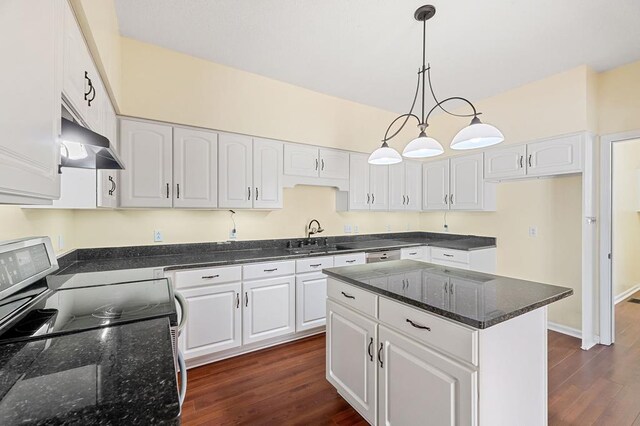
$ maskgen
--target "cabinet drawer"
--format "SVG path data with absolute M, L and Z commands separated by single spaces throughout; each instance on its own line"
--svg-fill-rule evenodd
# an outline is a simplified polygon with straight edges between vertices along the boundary
M 243 268 L 243 277 L 245 280 L 269 278 L 274 277 L 288 275 L 295 275 L 295 261 L 282 261 L 280 262 L 273 262 L 244 265 Z
M 354 309 L 373 317 L 377 317 L 377 302 L 378 296 L 365 290 L 356 287 L 334 279 L 330 278 L 328 280 L 327 293 L 328 297 L 338 301 Z
M 436 263 L 435 261 L 440 260 L 450 262 L 465 264 L 470 264 L 470 258 L 468 251 L 453 250 L 433 247 L 431 251 L 431 259 Z
M 379 301 L 379 317 L 380 321 L 434 348 L 451 354 L 465 361 L 477 365 L 477 342 L 478 334 L 477 330 L 458 325 L 436 316 L 410 307 L 389 299 L 381 297 Z
M 177 289 L 191 287 L 231 282 L 237 282 L 241 281 L 241 266 L 233 266 L 231 267 L 224 267 L 184 270 L 186 271 L 179 271 L 175 273 L 175 285 Z
M 332 256 L 326 256 L 324 257 L 318 257 L 303 259 L 296 260 L 296 273 L 300 273 L 313 272 L 320 271 L 325 268 L 329 268 L 334 266 L 334 261 Z
M 424 260 L 425 256 L 424 251 L 424 247 L 409 247 L 407 248 L 402 248 L 401 251 L 401 259 L 405 259 Z
M 365 264 L 366 260 L 364 251 L 359 253 L 355 253 L 339 255 L 334 256 L 334 266 L 336 267 L 345 266 Z

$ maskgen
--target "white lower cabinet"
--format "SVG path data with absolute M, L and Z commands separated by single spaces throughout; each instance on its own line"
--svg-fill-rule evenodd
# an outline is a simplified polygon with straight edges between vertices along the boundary
M 319 272 L 317 273 L 303 274 L 296 277 L 296 333 L 325 325 L 326 305 L 325 307 L 327 290 L 326 291 L 327 279 L 326 275 Z
M 378 363 L 378 424 L 389 425 L 462 425 L 474 425 L 475 385 L 477 372 L 403 336 L 381 324 L 378 329 L 379 352 Z
M 211 285 L 179 291 L 188 303 L 188 319 L 186 327 L 181 337 L 181 344 L 186 360 L 219 351 L 235 348 L 240 346 L 242 342 L 242 310 L 240 304 L 241 282 Z
M 375 322 L 349 309 L 329 300 L 327 304 L 326 374 L 326 378 L 350 404 L 354 408 L 371 424 L 376 424 L 377 398 L 377 386 L 376 349 L 377 345 L 376 330 L 377 326 Z
M 244 299 L 243 304 L 243 344 L 249 344 L 295 332 L 295 276 L 287 276 L 243 282 Z

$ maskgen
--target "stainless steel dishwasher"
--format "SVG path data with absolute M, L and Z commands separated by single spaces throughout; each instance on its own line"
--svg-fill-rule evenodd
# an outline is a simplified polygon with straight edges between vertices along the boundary
M 401 259 L 401 250 L 389 250 L 385 251 L 367 252 L 366 254 L 366 263 L 374 263 Z

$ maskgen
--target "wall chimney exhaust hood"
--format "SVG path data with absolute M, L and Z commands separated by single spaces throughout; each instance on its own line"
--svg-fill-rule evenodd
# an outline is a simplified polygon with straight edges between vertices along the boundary
M 124 169 L 124 165 L 117 155 L 113 146 L 107 138 L 80 125 L 66 118 L 62 117 L 61 148 L 61 167 L 96 169 Z

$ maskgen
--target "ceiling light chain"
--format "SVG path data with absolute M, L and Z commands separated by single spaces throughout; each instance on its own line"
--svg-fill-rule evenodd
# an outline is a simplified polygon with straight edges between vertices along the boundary
M 394 119 L 386 130 L 382 145 L 371 154 L 368 161 L 370 164 L 383 165 L 398 163 L 402 161 L 402 157 L 395 149 L 388 147 L 388 141 L 398 135 L 406 125 L 410 118 L 414 118 L 418 121 L 419 135 L 406 146 L 402 155 L 409 158 L 425 158 L 440 155 L 445 152 L 442 146 L 436 139 L 427 136 L 426 131 L 430 115 L 438 108 L 450 115 L 458 117 L 473 117 L 470 124 L 457 133 L 451 143 L 450 147 L 457 150 L 472 149 L 490 146 L 502 142 L 505 138 L 498 129 L 488 124 L 482 123 L 478 117 L 482 113 L 477 111 L 472 102 L 465 98 L 457 96 L 445 98 L 441 102 L 436 97 L 431 80 L 431 66 L 426 64 L 426 21 L 435 16 L 435 7 L 431 5 L 426 5 L 417 9 L 414 15 L 415 19 L 423 23 L 422 52 L 422 65 L 418 72 L 418 80 L 414 97 L 409 113 L 401 115 Z M 441 105 L 454 100 L 459 100 L 468 104 L 472 109 L 472 114 L 457 114 L 446 109 Z M 426 83 L 428 83 L 431 95 L 436 104 L 425 116 L 425 105 Z M 422 94 L 421 117 L 416 116 L 413 112 L 420 89 Z M 398 129 L 389 137 L 389 133 L 396 122 L 404 117 L 404 120 Z

